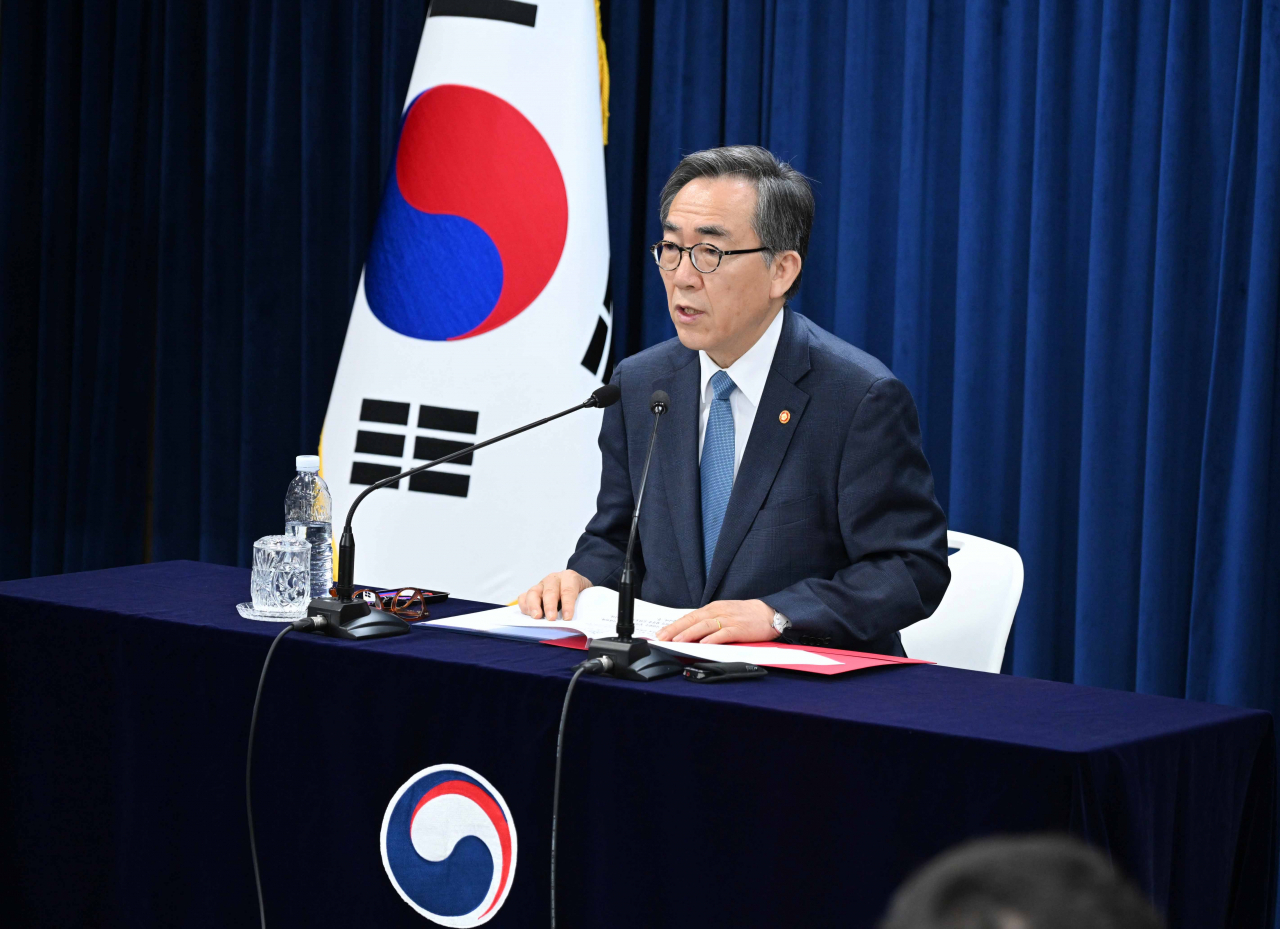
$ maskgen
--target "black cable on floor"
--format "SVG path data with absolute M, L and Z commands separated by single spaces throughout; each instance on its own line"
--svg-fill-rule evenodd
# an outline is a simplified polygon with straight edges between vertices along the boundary
M 553 794 L 550 855 L 550 929 L 556 928 L 556 870 L 558 815 L 564 734 L 571 697 L 575 686 L 580 676 L 585 673 L 601 673 L 609 668 L 608 658 L 587 660 L 577 666 L 568 686 L 563 705 L 556 745 L 556 757 Z
M 251 716 L 245 774 L 245 792 L 251 853 L 256 887 L 261 929 L 266 928 L 264 903 L 256 845 L 251 796 L 251 778 L 253 751 L 260 701 L 268 668 L 275 650 L 283 637 L 292 630 L 304 631 L 313 627 L 315 622 L 307 617 L 285 626 L 275 638 L 268 651 L 261 672 Z

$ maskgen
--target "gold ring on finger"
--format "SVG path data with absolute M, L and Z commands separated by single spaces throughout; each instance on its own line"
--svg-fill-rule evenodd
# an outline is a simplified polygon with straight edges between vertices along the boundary
M 720 631 L 724 628 L 721 622 L 718 618 L 716 619 L 717 625 L 717 631 Z

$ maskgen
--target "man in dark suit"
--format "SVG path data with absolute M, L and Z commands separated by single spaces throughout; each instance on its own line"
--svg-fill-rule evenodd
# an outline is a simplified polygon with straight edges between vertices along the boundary
M 773 640 L 903 655 L 898 630 L 933 613 L 949 582 L 945 518 L 937 502 L 911 395 L 884 365 L 785 307 L 797 289 L 813 217 L 813 197 L 804 177 L 760 147 L 736 146 L 691 154 L 677 166 L 661 195 L 664 240 L 653 247 L 678 337 L 620 362 L 615 373 L 623 401 L 605 411 L 599 442 L 603 461 L 597 508 L 565 570 L 550 575 L 519 598 L 526 614 L 571 617 L 577 594 L 590 585 L 617 586 L 653 417 L 648 404 L 655 389 L 670 394 L 640 515 L 637 551 L 641 599 L 692 611 L 660 632 L 659 639 L 720 643 Z

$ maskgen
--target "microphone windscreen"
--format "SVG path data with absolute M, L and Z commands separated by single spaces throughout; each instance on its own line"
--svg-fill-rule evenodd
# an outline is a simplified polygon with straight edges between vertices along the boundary
M 611 406 L 619 401 L 621 397 L 621 388 L 616 384 L 610 383 L 596 389 L 591 396 L 596 407 L 603 408 Z
M 650 404 L 652 412 L 657 413 L 665 412 L 669 408 L 670 402 L 669 396 L 665 391 L 657 390 L 651 396 L 651 400 Z

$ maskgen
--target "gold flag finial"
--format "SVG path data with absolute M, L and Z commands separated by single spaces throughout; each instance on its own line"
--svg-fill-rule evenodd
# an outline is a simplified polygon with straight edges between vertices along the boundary
M 603 35 L 600 5 L 600 0 L 595 0 L 600 90 L 601 100 L 602 132 L 603 145 L 607 145 L 608 141 L 609 97 L 610 84 L 608 63 L 605 43 Z

